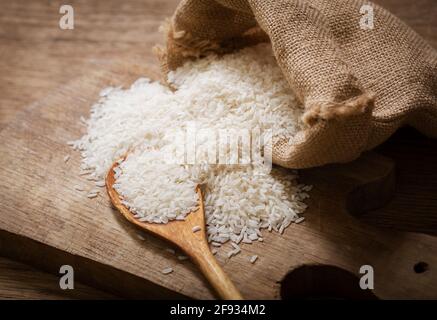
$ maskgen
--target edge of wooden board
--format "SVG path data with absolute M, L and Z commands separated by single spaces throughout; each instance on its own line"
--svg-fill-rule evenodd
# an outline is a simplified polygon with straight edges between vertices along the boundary
M 109 290 L 136 297 L 150 296 L 145 290 L 149 288 L 158 296 L 174 293 L 176 297 L 213 298 L 212 291 L 194 267 L 188 263 L 179 265 L 175 274 L 163 278 L 159 268 L 177 262 L 176 257 L 164 253 L 166 245 L 150 236 L 145 244 L 134 238 L 138 231 L 123 220 L 111 208 L 106 194 L 94 202 L 74 192 L 72 185 L 85 182 L 77 175 L 81 155 L 74 153 L 66 165 L 63 160 L 64 154 L 71 151 L 65 142 L 80 137 L 81 129 L 77 123 L 80 115 L 87 116 L 92 103 L 98 99 L 98 90 L 111 84 L 129 83 L 149 71 L 128 64 L 110 70 L 91 71 L 85 76 L 74 80 L 24 112 L 0 132 L 0 136 L 10 136 L 11 140 L 1 145 L 0 150 L 5 156 L 0 158 L 0 190 L 3 196 L 0 206 L 1 251 L 30 264 L 38 264 L 56 274 L 60 264 L 76 263 L 81 270 L 77 275 Z M 247 298 L 279 298 L 280 281 L 294 268 L 307 264 L 333 265 L 357 274 L 360 265 L 370 261 L 377 268 L 381 268 L 379 278 L 387 282 L 385 288 L 375 288 L 376 295 L 386 298 L 437 297 L 437 292 L 429 286 L 437 277 L 432 271 L 420 277 L 409 272 L 417 260 L 424 259 L 433 264 L 437 264 L 437 258 L 431 254 L 437 247 L 437 239 L 425 235 L 401 233 L 377 228 L 364 224 L 345 212 L 344 198 L 358 178 L 353 175 L 341 181 L 335 181 L 336 170 L 331 178 L 324 176 L 315 188 L 305 224 L 290 226 L 281 237 L 265 232 L 265 242 L 245 247 L 245 252 L 227 261 L 225 252 L 218 254 L 218 259 Z M 252 266 L 246 258 L 261 251 L 263 256 Z M 395 280 L 405 276 L 406 281 L 397 288 Z M 370 163 L 367 169 L 376 174 Z M 136 288 L 129 295 L 130 285 Z M 236 270 L 244 270 L 237 277 Z M 84 243 L 74 243 L 79 239 Z

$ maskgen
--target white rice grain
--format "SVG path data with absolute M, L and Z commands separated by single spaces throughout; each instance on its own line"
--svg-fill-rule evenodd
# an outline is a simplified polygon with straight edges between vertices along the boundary
M 242 251 L 240 250 L 232 250 L 227 253 L 227 258 L 230 258 L 236 255 Z
M 137 232 L 137 237 L 138 239 L 143 241 L 146 240 L 142 234 L 138 233 Z
M 175 254 L 176 254 L 175 250 L 171 248 L 166 248 L 165 251 L 169 253 L 174 255 Z
M 301 217 L 297 219 L 294 221 L 296 224 L 298 224 L 304 221 L 306 219 L 303 217 Z
M 254 256 L 251 256 L 249 261 L 251 262 L 249 263 L 253 263 L 251 264 L 255 263 L 255 262 L 258 258 L 258 256 L 257 255 L 252 255 Z
M 167 275 L 173 272 L 173 268 L 169 267 L 165 268 L 161 271 L 161 272 L 166 275 Z
M 106 183 L 105 184 L 105 180 L 102 180 L 95 182 L 95 185 L 98 187 L 105 187 Z

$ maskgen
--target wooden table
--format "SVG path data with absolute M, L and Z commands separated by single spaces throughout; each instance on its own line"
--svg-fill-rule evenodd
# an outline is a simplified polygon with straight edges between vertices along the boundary
M 160 71 L 152 50 L 153 45 L 162 42 L 157 30 L 161 22 L 173 13 L 178 1 L 174 0 L 135 0 L 123 2 L 110 0 L 80 1 L 69 1 L 75 10 L 75 30 L 60 30 L 58 26 L 60 1 L 12 1 L 0 0 L 0 131 L 7 130 L 9 124 L 25 118 L 28 110 L 44 107 L 44 98 L 54 92 L 61 90 L 68 84 L 93 70 L 117 70 L 117 66 L 129 61 L 130 66 L 138 64 L 138 70 L 130 75 L 123 75 L 125 81 L 131 80 L 143 70 L 147 70 L 147 75 L 157 77 Z M 403 131 L 378 150 L 395 159 L 398 169 L 398 183 L 395 198 L 387 207 L 362 217 L 363 222 L 384 227 L 395 229 L 433 234 L 437 228 L 435 217 L 437 209 L 437 176 L 434 169 L 437 158 L 437 143 L 409 131 Z M 437 48 L 437 7 L 434 0 L 380 0 L 375 2 L 383 5 L 404 20 L 433 45 Z M 7 259 L 0 261 L 0 297 L 59 298 L 64 297 L 61 292 L 48 296 L 38 283 L 44 283 L 47 275 L 31 269 L 28 274 L 33 275 L 18 284 L 7 280 L 14 278 L 20 268 L 16 267 L 16 262 Z M 78 292 L 74 297 L 88 298 L 94 296 L 109 297 L 104 293 L 95 291 L 91 294 Z M 26 286 L 33 287 L 25 295 L 13 294 L 15 284 L 19 293 Z M 173 296 L 172 291 L 160 290 L 154 292 L 159 296 Z M 4 199 L 0 198 L 0 214 L 4 214 L 7 207 Z M 200 290 L 200 296 L 211 297 L 211 292 Z M 152 250 L 158 250 L 160 243 L 152 242 Z M 111 76 L 117 79 L 117 71 L 112 71 Z M 196 272 L 190 267 L 186 267 L 188 273 Z M 15 209 L 20 210 L 19 203 Z
M 61 290 L 59 284 L 59 276 L 46 273 L 26 265 L 6 258 L 0 257 L 0 299 L 45 299 L 49 300 L 68 299 L 116 299 L 117 297 L 91 287 L 75 282 L 75 286 L 73 290 Z

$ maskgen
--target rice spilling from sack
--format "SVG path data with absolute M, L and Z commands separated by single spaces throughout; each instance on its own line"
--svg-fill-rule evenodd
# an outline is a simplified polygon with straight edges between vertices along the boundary
M 230 240 L 235 244 L 262 241 L 262 229 L 274 230 L 281 233 L 306 210 L 305 200 L 311 187 L 297 184 L 297 172 L 274 167 L 269 174 L 259 174 L 251 164 L 237 164 L 229 165 L 209 162 L 206 154 L 197 149 L 206 150 L 209 144 L 215 144 L 216 140 L 210 137 L 196 137 L 195 163 L 171 162 L 181 156 L 180 149 L 188 143 L 188 136 L 177 132 L 187 132 L 190 123 L 195 123 L 196 132 L 206 131 L 216 133 L 223 129 L 258 130 L 262 135 L 270 130 L 273 136 L 273 143 L 278 139 L 292 136 L 302 129 L 301 117 L 303 110 L 292 93 L 275 60 L 270 45 L 263 44 L 220 57 L 212 55 L 202 59 L 187 63 L 167 76 L 175 91 L 148 79 L 139 79 L 129 89 L 109 88 L 102 91 L 100 101 L 92 107 L 90 119 L 86 121 L 88 133 L 75 143 L 74 147 L 82 152 L 82 169 L 89 172 L 92 179 L 103 180 L 113 163 L 128 153 L 115 170 L 116 183 L 114 187 L 120 195 L 124 204 L 142 221 L 164 223 L 175 219 L 182 220 L 199 205 L 195 186 L 201 185 L 204 195 L 208 240 L 217 246 Z M 231 157 L 231 150 L 225 147 L 226 156 Z M 182 157 L 190 157 L 189 152 Z

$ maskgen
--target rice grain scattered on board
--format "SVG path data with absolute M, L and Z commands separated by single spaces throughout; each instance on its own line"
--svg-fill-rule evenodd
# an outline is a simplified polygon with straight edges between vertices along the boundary
M 257 255 L 252 255 L 254 256 L 251 256 L 249 261 L 251 262 L 249 263 L 253 263 L 251 264 L 255 263 L 255 262 L 258 258 L 258 256 Z
M 166 248 L 165 251 L 167 251 L 169 253 L 174 255 L 175 253 L 176 255 L 176 251 L 174 249 L 170 248 Z
M 294 221 L 297 225 L 298 224 L 304 221 L 306 219 L 304 217 L 300 217 Z
M 188 259 L 188 257 L 183 255 L 179 255 L 177 258 L 179 259 L 177 260 L 183 261 Z
M 197 232 L 201 230 L 201 227 L 199 226 L 195 226 L 192 228 L 192 232 L 194 233 Z
M 231 243 L 232 247 L 237 250 L 240 250 L 240 245 L 239 247 L 236 243 L 232 242 Z
M 232 257 L 240 252 L 240 250 L 232 250 L 227 253 L 227 258 L 231 258 Z
M 145 239 L 143 235 L 139 233 L 137 233 L 137 238 L 140 240 L 144 241 Z
M 162 270 L 162 273 L 166 275 L 171 273 L 173 272 L 173 268 L 169 267 L 165 268 Z
M 87 171 L 83 171 L 79 173 L 79 176 L 83 176 L 88 175 L 93 172 L 89 170 Z
M 104 180 L 100 180 L 100 181 L 95 182 L 95 185 L 98 187 L 105 187 L 106 184 Z
M 70 158 L 70 155 L 66 155 L 63 160 L 66 164 Z

